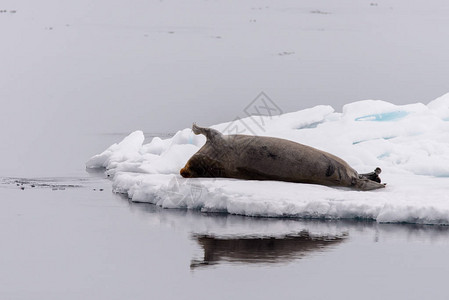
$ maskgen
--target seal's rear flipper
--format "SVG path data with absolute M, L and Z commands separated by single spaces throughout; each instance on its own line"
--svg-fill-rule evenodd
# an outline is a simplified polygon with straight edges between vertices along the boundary
M 364 174 L 360 174 L 360 178 L 363 178 L 368 179 L 374 181 L 378 183 L 381 183 L 381 178 L 380 180 L 379 174 L 381 173 L 381 169 L 378 167 L 372 172 Z
M 358 179 L 355 185 L 356 188 L 360 190 L 365 191 L 383 188 L 387 187 L 386 186 L 386 184 L 382 184 L 375 181 L 374 181 L 364 178 L 360 179 Z
M 217 138 L 217 137 L 221 137 L 222 135 L 221 133 L 214 129 L 201 127 L 196 125 L 194 122 L 192 126 L 192 131 L 197 135 L 201 134 L 205 135 L 208 140 L 213 140 Z

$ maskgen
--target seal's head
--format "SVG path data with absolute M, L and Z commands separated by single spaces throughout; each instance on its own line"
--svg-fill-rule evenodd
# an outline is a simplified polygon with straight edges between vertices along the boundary
M 181 176 L 185 178 L 206 177 L 211 177 L 208 174 L 207 166 L 206 166 L 204 161 L 204 157 L 203 157 L 199 155 L 194 155 L 186 164 L 180 171 Z
M 192 173 L 189 168 L 189 163 L 187 163 L 184 168 L 183 167 L 180 171 L 180 175 L 185 178 L 187 178 L 194 177 Z
M 218 160 L 213 159 L 206 155 L 198 153 L 191 157 L 184 167 L 180 171 L 181 176 L 185 178 L 206 177 L 224 177 L 224 168 L 222 164 Z

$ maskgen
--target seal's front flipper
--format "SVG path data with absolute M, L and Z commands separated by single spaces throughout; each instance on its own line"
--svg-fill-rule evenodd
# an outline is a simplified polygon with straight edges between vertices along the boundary
M 202 134 L 206 136 L 207 140 L 213 140 L 217 138 L 222 136 L 222 134 L 216 130 L 211 128 L 206 128 L 198 126 L 194 123 L 193 123 L 192 127 L 192 131 L 197 135 Z
M 378 167 L 372 172 L 364 174 L 360 174 L 360 178 L 363 178 L 368 179 L 374 181 L 378 183 L 381 183 L 381 178 L 380 180 L 379 174 L 381 173 L 381 169 Z

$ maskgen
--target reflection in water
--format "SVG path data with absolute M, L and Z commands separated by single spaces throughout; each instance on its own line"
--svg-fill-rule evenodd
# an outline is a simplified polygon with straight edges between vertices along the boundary
M 316 252 L 320 252 L 324 251 L 331 246 L 337 245 L 346 239 L 346 235 L 338 236 L 314 237 L 306 231 L 302 231 L 299 235 L 289 235 L 282 237 L 243 237 L 221 238 L 206 235 L 192 236 L 204 250 L 204 256 L 203 260 L 194 260 L 190 263 L 192 269 L 197 267 L 217 264 L 221 262 L 256 263 L 278 263 L 287 262 L 298 259 Z
M 122 195 L 116 195 L 118 201 L 126 201 L 130 210 L 145 221 L 149 226 L 171 228 L 178 232 L 184 232 L 187 237 L 191 237 L 199 248 L 190 263 L 192 270 L 199 267 L 221 264 L 267 264 L 271 265 L 298 262 L 301 258 L 323 252 L 331 251 L 344 242 L 362 241 L 370 243 L 389 243 L 410 244 L 417 243 L 448 244 L 449 238 L 449 226 L 416 225 L 410 224 L 384 224 L 369 220 L 333 220 L 311 219 L 277 218 L 258 218 L 218 213 L 203 213 L 199 211 L 178 209 L 164 209 L 155 205 L 143 203 L 134 203 Z

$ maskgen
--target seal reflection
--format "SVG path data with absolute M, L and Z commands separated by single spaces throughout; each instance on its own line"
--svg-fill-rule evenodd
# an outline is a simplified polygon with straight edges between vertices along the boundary
M 210 266 L 225 262 L 234 263 L 263 263 L 267 264 L 286 263 L 293 261 L 318 252 L 329 250 L 346 240 L 347 234 L 338 236 L 329 236 L 319 237 L 313 236 L 307 231 L 303 231 L 296 235 L 288 235 L 281 237 L 225 237 L 221 238 L 210 235 L 194 235 L 193 238 L 200 246 L 204 251 L 204 256 L 203 260 L 192 260 L 190 267 L 193 269 L 204 266 Z

